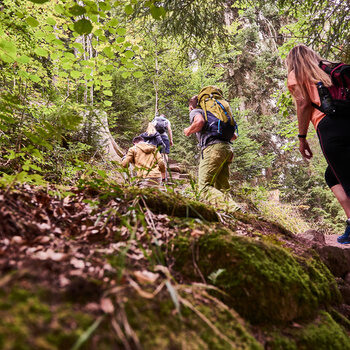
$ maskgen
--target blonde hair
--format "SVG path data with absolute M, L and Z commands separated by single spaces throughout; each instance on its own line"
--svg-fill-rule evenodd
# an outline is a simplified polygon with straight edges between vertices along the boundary
M 332 81 L 330 76 L 319 67 L 319 62 L 324 59 L 317 53 L 311 49 L 304 45 L 298 45 L 291 50 L 286 58 L 286 62 L 288 74 L 292 71 L 294 71 L 295 77 L 297 82 L 301 89 L 301 92 L 304 97 L 308 95 L 306 85 L 308 83 L 315 84 L 318 82 L 322 81 L 324 85 L 328 87 L 332 85 Z
M 146 133 L 149 135 L 155 134 L 157 132 L 153 123 L 149 122 L 146 130 Z

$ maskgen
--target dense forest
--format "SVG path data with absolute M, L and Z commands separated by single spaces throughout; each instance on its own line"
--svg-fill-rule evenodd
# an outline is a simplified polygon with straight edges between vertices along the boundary
M 315 156 L 309 161 L 304 160 L 297 148 L 297 121 L 294 103 L 286 85 L 287 72 L 284 60 L 290 49 L 300 43 L 306 44 L 330 61 L 350 62 L 349 1 L 270 0 L 172 0 L 0 0 L 0 153 L 0 270 L 0 349 L 261 349 L 350 349 L 349 332 L 350 271 L 337 265 L 350 265 L 347 250 L 334 251 L 295 234 L 315 231 L 324 236 L 338 234 L 343 228 L 343 211 L 324 181 L 325 162 L 315 132 L 310 126 L 309 141 Z M 196 180 L 200 154 L 195 137 L 186 138 L 183 131 L 189 124 L 188 100 L 207 85 L 219 85 L 232 108 L 240 134 L 233 144 L 234 154 L 230 176 L 231 194 L 244 211 L 230 214 L 200 202 Z M 162 189 L 137 189 L 135 177 L 120 164 L 135 135 L 145 131 L 149 122 L 162 113 L 171 121 L 174 142 L 169 159 L 186 175 Z

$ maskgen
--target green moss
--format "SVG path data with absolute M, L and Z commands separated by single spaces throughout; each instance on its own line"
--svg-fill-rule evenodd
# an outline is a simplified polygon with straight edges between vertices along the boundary
M 234 217 L 238 220 L 244 223 L 249 224 L 256 226 L 261 229 L 262 225 L 266 226 L 266 228 L 268 228 L 272 231 L 274 231 L 282 234 L 288 237 L 293 237 L 293 233 L 284 227 L 284 226 L 277 222 L 272 221 L 262 217 L 255 214 L 247 213 L 245 213 L 238 211 L 234 213 L 233 212 Z
M 268 336 L 269 340 L 265 343 L 265 348 L 272 350 L 308 350 L 310 349 L 325 350 L 331 349 L 340 350 L 350 349 L 350 338 L 344 329 L 338 324 L 335 321 L 327 312 L 321 311 L 314 320 L 303 325 L 299 328 L 286 328 L 282 330 L 283 335 L 275 331 Z
M 245 349 L 253 350 L 262 349 L 262 347 L 249 333 L 242 320 L 231 311 L 207 298 L 197 289 L 193 294 L 183 293 L 179 294 L 193 306 L 190 309 L 182 304 L 181 309 L 181 316 L 174 312 L 174 305 L 169 295 L 165 293 L 158 295 L 156 299 L 149 300 L 141 299 L 133 294 L 128 294 L 129 299 L 124 306 L 131 326 L 135 330 L 144 349 L 208 349 L 213 350 L 220 349 Z M 210 321 L 211 328 L 206 321 Z M 193 312 L 194 307 L 198 313 Z M 213 326 L 217 331 L 213 331 Z
M 274 350 L 297 350 L 297 348 L 296 344 L 294 340 L 284 336 L 278 334 L 273 336 L 275 337 L 270 341 L 267 342 L 266 347 L 267 349 Z
M 333 308 L 330 311 L 330 313 L 332 317 L 337 323 L 341 325 L 349 332 L 350 332 L 350 320 L 341 314 Z
M 202 274 L 207 277 L 220 269 L 224 270 L 216 279 L 215 284 L 230 296 L 223 300 L 233 307 L 243 316 L 253 323 L 280 322 L 286 322 L 300 318 L 309 318 L 314 316 L 320 306 L 336 303 L 341 299 L 334 280 L 325 266 L 320 262 L 312 259 L 299 261 L 289 252 L 281 247 L 252 239 L 234 236 L 226 231 L 222 230 L 201 236 L 197 241 L 188 236 L 177 237 L 171 243 L 174 247 L 175 268 L 188 280 L 198 279 L 197 273 L 193 266 L 193 251 L 197 252 L 197 264 Z
M 138 195 L 143 197 L 148 207 L 155 213 L 163 213 L 171 216 L 186 217 L 198 218 L 210 221 L 218 221 L 218 217 L 215 210 L 206 204 L 188 199 L 180 195 L 180 194 L 164 192 L 154 188 L 147 188 L 143 189 L 137 188 L 131 188 L 125 191 L 126 200 L 133 199 Z M 141 206 L 144 203 L 140 202 Z
M 89 315 L 78 311 L 74 311 L 74 307 L 70 304 L 63 304 L 59 306 L 51 306 L 40 300 L 37 294 L 19 287 L 13 287 L 8 294 L 2 293 L 0 296 L 0 348 L 3 350 L 24 350 L 29 349 L 42 350 L 67 349 L 71 348 L 78 338 L 93 322 L 93 318 Z
M 345 332 L 343 328 L 337 324 L 329 314 L 325 312 L 321 312 L 320 316 L 317 321 L 309 325 L 304 329 L 301 332 L 298 336 L 297 345 L 298 350 L 306 350 L 310 349 L 325 350 L 333 349 L 331 350 L 345 350 L 350 349 L 350 339 L 349 335 Z

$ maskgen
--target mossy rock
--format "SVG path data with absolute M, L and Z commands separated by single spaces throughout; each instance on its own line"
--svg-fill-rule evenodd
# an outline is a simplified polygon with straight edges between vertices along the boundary
M 123 306 L 132 329 L 136 332 L 140 343 L 143 349 L 151 350 L 166 349 L 178 350 L 185 349 L 221 350 L 228 349 L 239 349 L 256 350 L 264 348 L 252 336 L 242 320 L 236 313 L 225 306 L 208 298 L 198 289 L 192 289 L 188 285 L 187 289 L 194 293 L 179 292 L 180 297 L 186 300 L 192 307 L 185 306 L 180 300 L 180 314 L 175 311 L 175 305 L 168 292 L 161 293 L 153 299 L 144 299 L 132 292 L 127 294 L 127 300 Z
M 71 349 L 82 333 L 86 331 L 94 321 L 94 317 L 89 314 L 75 310 L 72 304 L 66 303 L 51 305 L 40 297 L 40 295 L 45 295 L 45 291 L 41 290 L 31 291 L 25 289 L 19 286 L 14 286 L 10 290 L 0 292 L 0 349 L 5 350 L 44 350 L 67 349 Z M 103 335 L 95 334 L 84 344 L 81 349 L 91 349 L 95 348 L 93 344 L 98 344 L 98 349 L 110 349 L 113 337 L 106 336 L 106 331 Z
M 339 303 L 340 295 L 333 277 L 323 263 L 318 259 L 297 257 L 282 247 L 273 244 L 244 237 L 236 236 L 224 230 L 219 230 L 195 239 L 187 235 L 177 237 L 169 243 L 174 247 L 173 256 L 175 260 L 174 269 L 188 281 L 199 280 L 198 268 L 206 278 L 217 275 L 213 280 L 214 284 L 229 295 L 223 300 L 231 306 L 252 323 L 277 323 L 313 317 L 321 306 Z M 193 259 L 196 259 L 197 269 L 193 265 Z M 192 253 L 196 252 L 195 258 Z
M 125 196 L 128 201 L 138 196 L 142 197 L 149 209 L 158 214 L 166 214 L 172 216 L 191 218 L 197 218 L 212 222 L 218 222 L 218 217 L 215 209 L 203 203 L 186 198 L 174 192 L 164 192 L 154 188 L 146 188 L 142 189 L 138 188 L 130 188 L 125 191 Z M 142 200 L 139 204 L 143 205 Z
M 303 326 L 301 329 L 285 330 L 284 333 L 288 333 L 288 336 L 284 336 L 280 334 L 275 335 L 273 340 L 267 342 L 266 348 L 273 350 L 307 350 L 311 349 L 324 350 L 350 350 L 350 337 L 342 327 L 334 321 L 334 319 L 326 312 L 322 311 L 315 320 Z
M 297 337 L 297 349 L 300 350 L 316 349 L 321 350 L 326 350 L 330 349 L 335 350 L 350 350 L 350 338 L 349 336 L 340 325 L 338 325 L 330 315 L 326 312 L 321 312 L 319 316 L 316 321 L 310 324 L 300 332 Z

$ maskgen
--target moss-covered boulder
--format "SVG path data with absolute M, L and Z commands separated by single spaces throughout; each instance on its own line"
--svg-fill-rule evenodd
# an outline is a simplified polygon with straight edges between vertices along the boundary
M 31 291 L 19 286 L 13 286 L 12 288 L 8 288 L 6 292 L 2 291 L 0 294 L 0 348 L 3 350 L 30 350 L 34 349 L 39 350 L 71 349 L 79 338 L 94 322 L 95 315 L 90 314 L 74 310 L 74 305 L 70 303 L 52 303 L 49 299 L 45 297 L 45 292 L 42 290 Z M 110 349 L 114 338 L 104 331 L 103 333 L 95 334 L 84 344 L 86 349 L 92 349 L 95 345 L 100 349 Z
M 305 319 L 315 316 L 319 307 L 339 302 L 340 295 L 333 277 L 319 259 L 297 257 L 282 247 L 258 240 L 235 236 L 231 233 L 224 230 L 219 230 L 195 239 L 189 236 L 178 237 L 171 242 L 174 248 L 175 269 L 186 279 L 190 280 L 199 279 L 198 269 L 205 278 L 216 276 L 215 278 L 211 278 L 215 285 L 227 293 L 225 301 L 250 321 L 254 323 L 275 323 L 286 322 L 297 319 Z
M 177 290 L 180 308 L 180 312 L 176 312 L 174 302 L 167 291 L 161 293 L 153 299 L 145 299 L 130 291 L 123 298 L 123 307 L 131 328 L 135 331 L 142 348 L 147 350 L 172 349 L 176 350 L 187 349 L 201 349 L 205 350 L 226 349 L 256 350 L 264 348 L 257 342 L 251 334 L 245 323 L 233 310 L 211 297 L 204 291 L 199 288 L 187 286 Z
M 137 188 L 129 188 L 125 190 L 125 198 L 130 200 L 139 197 L 143 199 L 144 203 L 141 201 L 140 205 L 146 204 L 148 208 L 152 210 L 152 212 L 166 214 L 170 216 L 200 218 L 209 221 L 218 221 L 218 216 L 214 208 L 213 208 L 207 204 L 186 198 L 179 194 L 174 192 L 167 192 L 161 191 L 155 188 L 147 188 L 143 189 Z
M 317 318 L 311 322 L 302 326 L 298 329 L 287 329 L 283 331 L 284 335 L 280 334 L 276 334 L 272 340 L 266 343 L 266 348 L 273 350 L 307 350 L 311 349 L 324 350 L 350 350 L 350 337 L 342 327 L 334 321 L 330 314 L 324 311 L 319 314 Z

